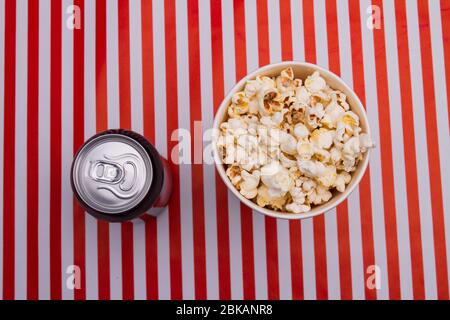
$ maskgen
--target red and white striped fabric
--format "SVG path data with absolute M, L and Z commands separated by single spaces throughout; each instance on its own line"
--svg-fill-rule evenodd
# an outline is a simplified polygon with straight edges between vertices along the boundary
M 347 0 L 186 0 L 0 0 L 0 268 L 0 298 L 5 299 L 403 299 L 448 299 L 450 255 L 450 143 L 449 126 L 450 72 L 450 0 Z M 107 224 L 85 214 L 73 197 L 68 176 L 73 155 L 86 138 L 108 128 L 130 128 L 145 135 L 169 159 L 175 147 L 178 127 L 194 132 L 194 121 L 202 121 L 203 130 L 211 127 L 214 114 L 223 97 L 238 79 L 257 67 L 281 60 L 309 61 L 331 69 L 353 87 L 366 107 L 377 148 L 373 151 L 369 168 L 358 189 L 338 208 L 322 216 L 300 222 L 276 220 L 253 213 L 228 192 L 211 165 L 173 165 L 174 192 L 166 212 L 145 223 Z M 73 264 L 80 268 L 81 289 L 71 290 L 65 285 Z M 380 270 L 379 290 L 366 285 L 375 264 Z M 66 23 L 79 6 L 81 17 L 80 29 L 71 30 Z M 372 10 L 382 18 L 380 28 L 370 29 Z M 202 143 L 202 135 L 197 132 L 190 142 Z

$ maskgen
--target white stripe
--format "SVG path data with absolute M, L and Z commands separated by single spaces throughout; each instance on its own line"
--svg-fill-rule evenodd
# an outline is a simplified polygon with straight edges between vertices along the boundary
M 74 264 L 73 245 L 73 194 L 71 189 L 69 176 L 71 163 L 73 158 L 73 31 L 68 28 L 65 21 L 70 17 L 65 10 L 72 4 L 72 0 L 64 0 L 61 7 L 62 46 L 62 78 L 61 83 L 62 95 L 61 108 L 62 112 L 61 117 L 61 139 L 62 143 L 61 150 L 61 209 L 61 246 L 62 250 L 61 254 L 62 260 L 62 299 L 73 299 L 75 292 L 66 285 L 66 281 L 70 274 L 66 273 L 68 267 Z
M 97 220 L 93 217 L 86 213 L 86 225 L 85 238 L 86 244 L 85 248 L 86 252 L 86 299 L 91 300 L 98 299 L 98 261 L 97 238 Z
M 338 243 L 337 224 L 337 212 L 335 208 L 325 213 L 325 227 L 326 231 L 325 235 L 327 259 L 327 266 L 328 288 L 328 298 L 331 300 L 341 299 L 340 290 L 339 253 Z
M 408 207 L 406 195 L 406 190 L 405 164 L 403 142 L 402 115 L 400 91 L 397 46 L 396 30 L 394 1 L 384 1 L 385 39 L 387 67 L 388 76 L 391 122 L 392 152 L 395 188 L 398 238 L 401 295 L 402 299 L 412 299 L 412 278 L 410 248 L 410 238 L 408 225 L 409 221 L 408 212 Z
M 254 252 L 255 276 L 255 294 L 256 299 L 267 299 L 268 294 L 267 281 L 266 241 L 265 240 L 265 225 L 264 216 L 256 212 L 253 212 L 253 230 Z M 258 31 L 257 27 L 256 2 L 253 0 L 245 2 L 246 22 L 247 59 L 247 71 L 249 72 L 258 68 L 258 47 L 257 38 Z
M 412 88 L 412 96 L 414 115 L 415 140 L 416 146 L 418 182 L 419 190 L 419 200 L 421 223 L 421 231 L 422 239 L 425 288 L 425 294 L 427 299 L 435 299 L 437 295 L 434 245 L 433 240 L 432 212 L 431 205 L 427 147 L 425 117 L 424 94 L 422 84 L 422 69 L 420 45 L 419 28 L 417 5 L 416 1 L 411 1 L 406 4 L 409 48 Z
M 297 61 L 304 61 L 304 39 L 302 5 L 302 1 L 291 0 L 291 10 L 292 32 L 293 59 Z
M 261 300 L 266 300 L 268 297 L 268 284 L 267 271 L 266 248 L 265 234 L 264 231 L 265 223 L 264 216 L 257 212 L 253 211 L 253 230 L 254 246 L 255 280 L 255 295 L 256 299 Z
M 91 1 L 85 1 L 84 18 L 84 35 L 85 39 L 84 58 L 85 69 L 84 74 L 84 136 L 86 140 L 96 133 L 96 79 L 95 70 L 96 66 L 95 59 L 95 2 Z M 86 272 L 86 299 L 98 299 L 98 269 L 97 220 L 93 217 L 86 213 L 85 228 Z
M 280 299 L 287 300 L 292 299 L 292 290 L 291 265 L 290 246 L 290 242 L 289 221 L 285 220 L 278 220 L 277 223 L 277 231 L 278 253 L 279 277 L 279 287 Z
M 326 9 L 324 0 L 315 0 L 314 3 L 314 19 L 315 35 L 316 57 L 316 61 L 318 65 L 328 68 L 328 53 L 327 32 Z
M 141 18 L 141 1 L 129 1 L 129 22 L 130 44 L 130 79 L 131 101 L 131 108 L 132 130 L 143 135 L 143 96 L 142 73 L 142 41 Z M 134 287 L 134 298 L 142 300 L 146 298 L 146 270 L 145 231 L 145 224 L 139 218 L 133 222 L 133 247 Z
M 235 54 L 234 31 L 233 8 L 233 3 L 229 1 L 222 0 L 222 25 L 223 47 L 224 85 L 224 96 L 231 90 L 234 85 L 236 81 L 235 74 L 236 76 L 235 65 Z
M 122 238 L 121 233 L 121 224 L 112 223 L 110 225 L 109 223 L 110 241 L 110 296 L 111 300 L 117 300 L 122 299 L 122 264 L 121 241 Z
M 39 128 L 38 132 L 39 154 L 39 212 L 38 249 L 39 253 L 38 257 L 39 261 L 39 299 L 50 299 L 50 192 L 50 19 L 50 0 L 41 0 L 39 3 L 39 79 L 38 83 L 39 91 Z
M 340 299 L 340 281 L 339 258 L 338 238 L 337 227 L 337 213 L 335 208 L 325 213 L 325 236 L 326 248 L 327 270 L 328 296 L 329 300 L 336 299 Z M 323 39 L 327 39 L 326 18 L 326 8 L 324 0 L 314 1 L 314 3 L 316 42 L 316 56 L 318 65 L 329 68 L 328 55 L 328 47 L 327 42 Z
M 107 55 L 107 73 L 108 77 L 107 82 L 108 119 L 108 128 L 117 128 L 120 126 L 119 107 L 119 72 L 118 68 L 119 64 L 118 59 L 118 5 L 117 0 L 106 1 L 106 21 Z M 121 237 L 121 224 L 109 224 L 110 234 L 110 295 L 111 299 L 122 299 L 122 272 Z
M 243 284 L 242 261 L 242 242 L 240 212 L 240 202 L 232 192 L 228 190 L 228 201 L 229 223 L 230 258 L 230 270 L 231 292 L 231 299 L 243 299 Z
M 276 220 L 277 228 L 278 259 L 279 273 L 279 287 L 280 299 L 292 299 L 291 261 L 290 258 L 290 244 L 289 221 L 283 220 Z M 277 62 L 282 60 L 281 47 L 280 14 L 279 1 L 270 0 L 268 3 L 268 21 L 269 29 L 270 57 L 271 63 Z
M 143 134 L 143 97 L 142 74 L 142 41 L 141 18 L 141 1 L 129 1 L 129 20 L 130 52 L 130 84 L 131 106 L 131 111 L 132 127 L 134 131 Z
M 381 272 L 381 287 L 377 292 L 377 299 L 385 299 L 389 297 L 388 278 L 386 247 L 385 227 L 383 193 L 382 167 L 381 158 L 381 148 L 379 147 L 371 151 L 370 180 L 371 187 L 372 217 L 374 242 L 375 262 L 380 268 Z M 365 88 L 367 114 L 371 130 L 372 139 L 375 141 L 380 141 L 378 113 L 378 101 L 376 88 L 377 82 L 375 68 L 374 44 L 372 30 L 366 27 L 366 9 L 371 5 L 370 0 L 362 0 L 360 8 L 363 55 Z
M 315 269 L 314 246 L 313 223 L 313 219 L 301 220 L 301 232 L 302 252 L 303 272 L 304 294 L 304 299 L 316 299 L 316 278 Z M 301 38 L 303 47 L 299 47 L 304 51 L 294 53 L 294 59 L 300 58 L 300 57 L 304 59 L 305 55 L 304 37 L 303 18 L 303 7 L 301 3 L 297 4 L 300 6 L 299 16 L 303 24 L 300 26 L 302 35 Z
M 231 295 L 232 299 L 242 299 L 243 295 L 242 253 L 241 227 L 240 212 L 240 200 L 228 190 L 228 208 L 229 230 L 230 252 L 230 267 Z M 234 36 L 234 29 L 233 2 L 224 0 L 222 3 L 222 25 L 223 39 L 224 79 L 224 83 L 225 93 L 229 91 L 234 85 L 236 81 L 235 47 Z
M 316 299 L 316 282 L 314 248 L 313 223 L 312 219 L 301 220 L 301 231 L 302 251 L 303 271 L 304 293 L 304 299 L 308 300 L 311 299 Z
M 3 136 L 4 138 L 4 92 L 5 74 L 4 70 L 5 30 L 5 0 L 0 0 L 0 67 L 0 100 L 1 104 L 0 111 L 0 209 L 0 238 L 3 242 L 3 193 L 4 190 L 3 185 L 3 165 L 4 143 Z M 0 288 L 3 288 L 3 246 L 0 246 Z M 0 299 L 2 299 L 3 290 L 1 290 L 0 295 Z
M 279 1 L 273 0 L 268 0 L 267 7 L 268 5 L 268 18 L 269 40 L 270 62 L 273 63 L 278 62 L 282 60 L 281 46 L 280 13 Z
M 193 226 L 192 203 L 192 174 L 190 165 L 184 163 L 179 165 L 180 175 L 180 200 L 182 213 L 181 220 L 182 273 L 183 299 L 195 299 L 194 260 Z M 189 132 L 190 128 L 190 119 L 189 80 L 189 59 L 188 55 L 187 10 L 186 2 L 176 2 L 176 40 L 178 92 L 178 128 L 185 132 Z M 183 151 L 180 155 L 189 162 L 191 153 L 191 142 L 189 137 L 184 134 L 176 136 L 183 147 Z
M 118 43 L 118 5 L 117 0 L 106 1 L 106 41 L 107 49 L 106 47 L 107 57 L 107 90 L 108 112 L 108 128 L 119 128 L 120 124 L 119 115 L 119 72 Z
M 246 36 L 247 48 L 246 46 L 247 56 L 247 68 L 248 74 L 258 68 L 258 48 L 257 37 L 258 33 L 257 26 L 256 4 L 256 0 L 249 0 L 245 2 L 245 16 Z
M 136 219 L 136 221 L 133 221 L 133 260 L 134 272 L 134 299 L 138 300 L 142 300 L 146 299 L 146 266 L 145 237 L 145 223 L 139 219 Z
M 339 262 L 338 242 L 336 209 L 333 209 L 326 213 L 324 218 L 325 222 L 325 234 L 327 266 L 328 295 L 329 299 L 340 299 L 340 285 Z M 328 62 L 328 48 L 327 41 L 323 40 L 327 38 L 327 32 L 326 9 L 324 0 L 314 1 L 314 3 L 316 42 L 316 48 L 317 64 L 329 69 Z
M 365 295 L 365 288 L 362 246 L 360 213 L 359 190 L 358 186 L 349 197 L 348 202 L 349 228 L 350 249 L 351 261 L 352 291 L 354 299 L 363 299 Z M 344 1 L 337 5 L 339 46 L 340 54 L 341 77 L 349 86 L 353 87 L 351 44 L 348 2 Z
M 208 299 L 219 299 L 218 278 L 218 263 L 217 240 L 217 233 L 216 204 L 216 200 L 215 169 L 213 164 L 206 164 L 203 166 L 204 182 L 204 189 L 209 191 L 209 195 L 204 197 L 205 213 L 205 230 L 206 270 Z M 212 75 L 211 48 L 211 26 L 209 1 L 205 0 L 201 0 L 199 5 L 200 53 L 200 73 L 202 94 L 201 96 L 203 131 L 204 132 L 212 127 L 213 119 Z M 210 137 L 209 140 L 204 140 L 204 150 L 206 150 L 207 145 L 212 143 Z
M 437 126 L 439 146 L 441 180 L 442 187 L 443 205 L 446 239 L 446 246 L 447 264 L 448 272 L 450 272 L 450 181 L 450 141 L 448 117 L 448 100 L 450 97 L 447 96 L 446 85 L 450 87 L 450 83 L 446 84 L 443 45 L 443 41 L 441 20 L 440 1 L 429 1 L 429 14 L 432 51 L 433 63 L 434 81 L 436 100 L 436 106 Z M 445 62 L 450 64 L 450 61 Z
M 291 265 L 290 246 L 290 242 L 289 221 L 285 220 L 278 220 L 277 223 L 277 231 L 278 253 L 279 277 L 279 287 L 280 299 L 287 300 L 292 299 L 292 288 Z
M 15 116 L 15 219 L 15 299 L 26 299 L 27 289 L 27 188 L 27 64 L 27 42 L 28 14 L 27 1 L 23 0 L 19 0 L 16 4 L 16 69 Z
M 167 138 L 166 133 L 167 129 L 166 100 L 165 69 L 164 15 L 164 2 L 160 0 L 153 2 L 153 35 L 154 43 L 153 47 L 154 51 L 154 76 L 155 112 L 158 116 L 158 121 L 155 121 L 155 145 L 161 155 L 167 158 Z M 169 259 L 170 259 L 169 242 L 168 209 L 165 209 L 157 218 L 157 235 L 158 273 L 158 290 L 160 299 L 170 299 L 170 268 Z

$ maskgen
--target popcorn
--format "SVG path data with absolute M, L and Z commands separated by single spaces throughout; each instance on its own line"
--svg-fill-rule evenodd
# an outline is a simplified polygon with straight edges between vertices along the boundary
M 334 186 L 337 177 L 336 168 L 333 166 L 327 166 L 323 172 L 318 178 L 317 180 L 322 184 L 322 186 L 329 188 L 333 186 Z
M 319 178 L 324 175 L 326 171 L 326 167 L 322 162 L 313 160 L 301 160 L 299 159 L 297 163 L 299 170 L 306 176 L 310 178 Z
M 280 211 L 300 214 L 310 211 L 313 207 L 329 201 L 333 195 L 333 191 L 344 192 L 352 177 L 351 173 L 355 170 L 364 153 L 375 146 L 368 134 L 361 131 L 358 115 L 351 111 L 345 94 L 329 87 L 317 71 L 306 78 L 303 85 L 302 80 L 295 78 L 291 67 L 281 71 L 280 75 L 272 78 L 264 76 L 248 81 L 243 90 L 233 95 L 228 110 L 228 119 L 221 124 L 216 143 L 230 181 L 243 196 L 261 206 Z
M 260 171 L 256 170 L 251 173 L 248 172 L 244 170 L 241 173 L 241 175 L 243 180 L 240 185 L 240 192 L 245 198 L 250 199 L 255 198 L 257 195 L 257 190 L 260 180 Z
M 343 151 L 343 155 L 347 158 L 349 159 L 356 158 L 356 157 L 360 152 L 360 141 L 359 137 L 352 137 L 344 144 Z
M 297 123 L 294 128 L 294 134 L 297 139 L 302 140 L 308 138 L 308 137 L 310 133 L 308 129 L 305 125 L 301 123 Z
M 316 182 L 313 181 L 315 180 L 307 179 L 302 184 L 302 188 L 304 192 L 308 192 L 312 190 L 317 186 Z
M 324 128 L 314 130 L 311 134 L 311 139 L 310 137 L 311 142 L 315 144 L 318 148 L 325 149 L 329 149 L 333 143 L 334 134 L 335 132 L 331 130 L 328 130 Z
M 279 161 L 274 161 L 269 164 L 261 168 L 261 179 L 264 184 L 268 187 L 268 194 L 272 197 L 280 197 L 285 195 L 287 191 L 291 188 L 294 182 L 292 180 L 287 169 L 281 165 Z
M 324 125 L 329 128 L 335 128 L 337 124 L 338 121 L 344 116 L 345 112 L 344 108 L 337 104 L 337 101 L 333 100 L 325 109 L 325 113 L 321 121 L 323 125 Z
M 337 175 L 334 185 L 339 192 L 344 192 L 345 190 L 345 185 L 349 183 L 351 179 L 351 175 L 350 174 L 346 172 L 343 172 Z
M 249 109 L 248 105 L 249 101 L 248 99 L 243 92 L 239 92 L 235 94 L 234 94 L 232 98 L 231 115 L 229 110 L 229 116 L 234 117 L 247 113 Z
M 330 191 L 324 187 L 320 185 L 316 188 L 312 190 L 311 190 L 307 197 L 309 202 L 315 204 L 315 205 L 319 205 L 331 199 L 332 195 Z
M 305 195 L 299 187 L 295 187 L 290 190 L 290 194 L 294 202 L 298 204 L 303 204 L 305 201 Z
M 283 153 L 280 153 L 280 161 L 282 166 L 289 169 L 292 168 L 298 169 L 297 168 L 297 164 L 296 160 L 293 160 L 291 159 Z
M 359 136 L 360 143 L 360 147 L 362 152 L 366 152 L 369 149 L 375 147 L 375 145 L 371 139 L 370 140 L 370 136 L 364 133 Z
M 295 92 L 295 97 L 296 103 L 294 103 L 295 109 L 297 110 L 300 108 L 305 108 L 309 105 L 311 96 L 307 89 L 306 88 L 302 86 L 302 87 L 297 88 Z
M 312 75 L 308 76 L 306 80 L 305 81 L 305 86 L 308 91 L 313 92 L 318 92 L 324 89 L 326 85 L 326 84 L 325 80 L 321 77 L 320 78 L 319 72 L 315 71 Z
M 226 171 L 227 176 L 229 177 L 232 183 L 232 184 L 236 186 L 241 181 L 240 170 L 238 166 L 230 166 Z
M 296 86 L 294 82 L 294 77 L 292 68 L 287 68 L 281 72 L 280 76 L 276 78 L 276 85 L 279 90 L 281 93 L 292 92 L 295 88 Z
M 295 155 L 297 152 L 297 141 L 295 137 L 281 130 L 280 135 L 280 149 L 287 154 L 291 155 Z
M 307 160 L 311 159 L 314 154 L 314 146 L 309 142 L 305 142 L 299 141 L 297 145 L 297 149 L 298 157 L 300 160 Z
M 263 184 L 258 188 L 257 200 L 256 201 L 258 205 L 262 207 L 266 206 L 270 206 L 275 209 L 281 210 L 285 204 L 286 202 L 286 197 L 284 196 L 276 196 L 272 194 L 269 192 L 269 188 Z
M 308 212 L 311 208 L 309 205 L 299 204 L 298 204 L 294 202 L 286 205 L 286 209 L 290 212 L 298 214 L 299 213 L 304 213 Z

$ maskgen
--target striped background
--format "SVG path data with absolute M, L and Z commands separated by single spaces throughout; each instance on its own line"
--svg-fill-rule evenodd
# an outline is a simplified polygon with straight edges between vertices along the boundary
M 450 237 L 450 151 L 449 122 L 450 74 L 450 0 L 347 0 L 221 0 L 96 0 L 0 0 L 0 240 L 0 297 L 4 299 L 279 299 L 449 299 Z M 172 165 L 175 189 L 167 211 L 147 223 L 106 224 L 86 215 L 74 200 L 69 183 L 69 170 L 73 155 L 86 138 L 108 128 L 130 128 L 147 136 L 164 156 L 170 156 L 177 143 L 175 128 L 194 130 L 194 121 L 202 120 L 204 130 L 212 126 L 213 115 L 224 95 L 237 80 L 259 66 L 282 60 L 309 61 L 331 69 L 352 86 L 366 106 L 376 146 L 366 176 L 347 201 L 324 216 L 300 222 L 279 221 L 254 214 L 229 194 L 211 165 Z M 81 289 L 69 290 L 66 285 L 67 268 L 75 263 L 81 270 Z M 383 20 L 379 30 L 366 27 L 371 4 L 379 6 Z M 65 27 L 74 3 L 81 9 L 81 29 L 73 31 Z M 366 284 L 372 264 L 380 267 L 380 290 L 372 290 Z M 201 133 L 191 140 L 201 142 Z

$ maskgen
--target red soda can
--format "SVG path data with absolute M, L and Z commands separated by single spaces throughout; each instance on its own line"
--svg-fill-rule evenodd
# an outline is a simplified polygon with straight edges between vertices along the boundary
M 84 143 L 73 160 L 71 172 L 71 183 L 74 194 L 84 209 L 96 218 L 113 222 L 121 222 L 139 218 L 144 218 L 149 215 L 156 216 L 168 203 L 172 189 L 172 176 L 167 160 L 160 156 L 155 147 L 139 134 L 132 131 L 119 129 L 105 131 L 94 136 Z

